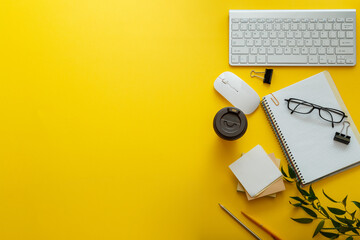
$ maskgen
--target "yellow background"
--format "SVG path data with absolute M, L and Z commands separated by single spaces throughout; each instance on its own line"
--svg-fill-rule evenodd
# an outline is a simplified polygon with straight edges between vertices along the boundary
M 0 43 L 1 49 L 0 72 L 0 103 L 2 115 L 0 119 L 0 238 L 8 240 L 17 239 L 35 240 L 52 239 L 252 239 L 250 235 L 219 208 L 218 201 L 224 205 L 264 239 L 271 238 L 239 214 L 242 209 L 257 219 L 284 239 L 310 239 L 316 224 L 304 225 L 293 222 L 289 217 L 302 217 L 306 215 L 288 204 L 289 196 L 296 194 L 295 186 L 287 184 L 287 190 L 274 199 L 265 198 L 248 202 L 244 195 L 236 192 L 236 179 L 227 166 L 257 144 L 261 144 L 268 153 L 273 152 L 285 163 L 282 153 L 262 110 L 258 110 L 248 117 L 249 127 L 243 138 L 234 142 L 227 142 L 217 137 L 212 128 L 212 120 L 218 110 L 229 105 L 213 88 L 213 81 L 222 71 L 232 71 L 252 86 L 261 97 L 324 70 L 330 72 L 356 124 L 360 127 L 359 94 L 360 63 L 354 67 L 274 67 L 273 83 L 269 86 L 249 77 L 250 70 L 264 70 L 260 67 L 229 67 L 228 62 L 228 9 L 285 9 L 358 8 L 360 4 L 357 0 L 246 1 L 92 0 L 3 0 L 0 4 Z M 337 200 L 348 194 L 350 200 L 360 200 L 358 186 L 360 171 L 359 167 L 315 183 L 314 188 L 320 197 L 322 187 Z M 322 197 L 325 205 L 332 205 Z

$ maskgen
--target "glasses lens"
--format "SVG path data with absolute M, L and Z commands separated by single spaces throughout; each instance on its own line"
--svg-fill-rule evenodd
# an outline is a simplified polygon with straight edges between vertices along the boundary
M 337 123 L 341 122 L 344 116 L 345 115 L 336 111 L 334 111 L 330 109 L 321 109 L 320 112 L 320 116 L 325 120 L 332 122 Z
M 289 102 L 289 109 L 297 113 L 304 113 L 302 114 L 310 113 L 313 108 L 313 106 L 312 105 L 307 103 L 300 100 L 292 99 L 290 99 Z

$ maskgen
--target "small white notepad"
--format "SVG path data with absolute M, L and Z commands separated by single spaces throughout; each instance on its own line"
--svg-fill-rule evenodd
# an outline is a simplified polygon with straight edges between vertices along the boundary
M 229 166 L 232 171 L 251 197 L 255 197 L 261 193 L 271 184 L 282 176 L 281 172 L 276 167 L 272 161 L 264 150 L 260 145 L 257 145 L 247 153 L 240 158 Z

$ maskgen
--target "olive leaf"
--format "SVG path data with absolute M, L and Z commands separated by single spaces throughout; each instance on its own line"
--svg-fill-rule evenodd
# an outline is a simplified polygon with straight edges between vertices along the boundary
M 305 205 L 309 205 L 307 202 L 299 197 L 295 196 L 296 197 L 289 197 L 300 202 Z
M 354 212 L 350 214 L 352 218 L 353 221 L 355 218 L 355 214 L 357 210 L 354 211 Z
M 342 210 L 337 208 L 327 207 L 329 211 L 336 215 L 342 215 L 346 213 L 346 211 Z
M 331 217 L 331 221 L 333 225 L 336 229 L 339 229 L 341 226 L 341 224 L 333 219 Z
M 296 174 L 292 167 L 289 165 L 288 166 L 288 170 L 290 177 L 291 178 L 296 179 Z
M 289 203 L 295 207 L 299 207 L 303 205 L 302 204 L 301 202 L 297 203 L 293 203 L 289 201 Z
M 352 236 L 348 236 L 350 237 L 346 238 L 346 240 L 353 240 L 353 237 Z
M 301 188 L 299 183 L 297 181 L 296 185 L 298 190 L 304 197 L 308 197 L 310 195 L 306 190 L 302 189 Z
M 294 218 L 290 218 L 293 220 L 297 222 L 305 224 L 310 223 L 314 220 L 310 218 L 296 218 L 298 219 Z
M 341 233 L 345 233 L 352 230 L 352 228 L 344 226 L 342 226 L 337 230 Z
M 309 191 L 310 197 L 309 195 L 309 200 L 312 201 L 316 199 L 317 199 L 317 198 L 313 190 L 312 185 L 310 185 Z
M 306 212 L 306 213 L 315 218 L 317 218 L 317 214 L 312 210 L 303 206 L 300 207 Z
M 347 200 L 348 195 L 342 200 L 342 203 L 346 208 Z
M 355 221 L 345 218 L 347 217 L 343 218 L 340 218 L 342 217 L 335 216 L 339 221 L 344 223 L 348 225 L 352 225 Z
M 338 203 L 338 201 L 336 201 L 327 195 L 324 191 L 325 190 L 322 190 L 324 195 L 331 201 L 335 203 Z
M 314 238 L 320 231 L 323 227 L 325 222 L 324 218 L 322 221 L 320 221 L 316 229 L 315 230 L 314 234 L 313 235 Z
M 359 208 L 360 208 L 360 202 L 355 201 L 351 201 Z
M 320 233 L 324 236 L 328 238 L 334 239 L 339 237 L 339 234 L 332 233 L 330 232 L 326 232 L 320 231 Z
M 281 166 L 281 172 L 283 175 L 284 176 L 287 178 L 289 178 L 289 177 L 286 173 L 283 168 L 283 166 Z
M 329 218 L 329 215 L 325 209 L 321 206 L 319 206 L 320 209 L 323 214 L 325 214 L 326 217 Z

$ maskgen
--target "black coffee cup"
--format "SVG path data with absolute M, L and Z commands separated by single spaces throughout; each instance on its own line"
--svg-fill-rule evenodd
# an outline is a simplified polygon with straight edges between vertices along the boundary
M 245 115 L 240 109 L 233 107 L 226 107 L 217 112 L 214 118 L 213 125 L 214 129 L 218 136 L 226 140 L 234 140 L 238 139 L 244 135 L 247 129 L 247 120 Z

